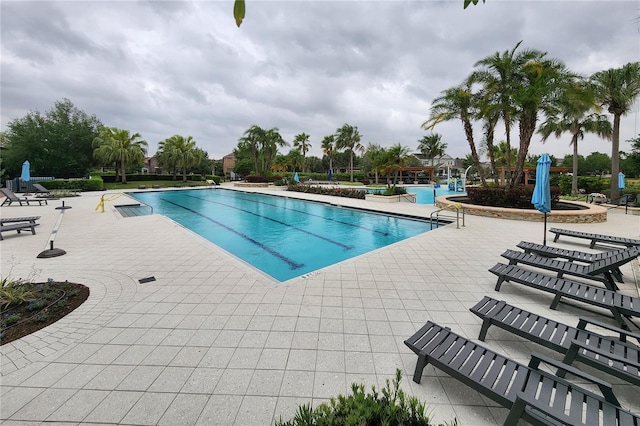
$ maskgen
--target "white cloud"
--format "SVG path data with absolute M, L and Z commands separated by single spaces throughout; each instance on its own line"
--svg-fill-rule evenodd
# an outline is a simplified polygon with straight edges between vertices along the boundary
M 247 0 L 247 15 L 241 28 L 236 28 L 232 13 L 233 0 L 184 2 L 161 1 L 1 2 L 2 130 L 9 120 L 20 117 L 33 110 L 46 111 L 62 98 L 68 98 L 78 107 L 108 124 L 141 133 L 154 153 L 157 142 L 175 134 L 190 135 L 215 159 L 231 151 L 248 126 L 278 127 L 287 141 L 302 131 L 311 135 L 312 155 L 321 155 L 321 139 L 345 123 L 358 126 L 364 143 L 373 142 L 388 146 L 397 142 L 414 149 L 425 132 L 419 126 L 428 116 L 431 102 L 440 92 L 461 82 L 471 72 L 476 61 L 498 51 L 510 50 L 522 39 L 522 47 L 542 50 L 583 75 L 640 60 L 640 40 L 637 1 L 576 2 L 570 1 L 527 1 L 509 2 L 494 0 L 463 10 L 461 1 L 293 1 L 279 2 Z M 459 122 L 439 124 L 434 131 L 441 133 L 451 155 L 464 156 L 470 151 Z M 530 153 L 549 152 L 559 157 L 570 152 L 568 136 L 542 144 L 535 135 Z M 622 118 L 622 142 L 639 134 L 638 105 L 632 114 Z M 610 143 L 588 135 L 578 146 L 585 155 L 595 150 L 610 153 Z M 630 148 L 623 142 L 620 149 Z

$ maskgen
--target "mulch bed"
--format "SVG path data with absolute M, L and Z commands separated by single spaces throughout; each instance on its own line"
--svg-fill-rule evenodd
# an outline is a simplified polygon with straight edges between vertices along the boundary
M 66 282 L 58 282 L 51 280 L 44 283 L 21 282 L 18 286 L 5 286 L 1 288 L 0 299 L 2 311 L 0 321 L 0 346 L 30 334 L 47 326 L 57 321 L 70 313 L 86 301 L 89 295 L 89 288 L 81 284 Z M 15 287 L 19 287 L 19 291 L 15 291 Z

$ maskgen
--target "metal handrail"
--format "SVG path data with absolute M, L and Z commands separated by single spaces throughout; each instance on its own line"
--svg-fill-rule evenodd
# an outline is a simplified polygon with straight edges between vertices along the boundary
M 455 209 L 456 213 L 455 220 L 456 218 L 456 229 L 460 229 L 460 213 L 462 210 L 462 226 L 465 227 L 465 216 L 464 207 L 460 204 L 452 204 L 445 207 L 435 211 L 431 213 L 430 217 L 431 225 L 431 229 L 433 229 L 434 215 L 436 220 L 436 225 L 440 226 L 440 213 L 444 211 L 451 210 Z M 451 216 L 443 216 L 445 217 L 454 218 Z

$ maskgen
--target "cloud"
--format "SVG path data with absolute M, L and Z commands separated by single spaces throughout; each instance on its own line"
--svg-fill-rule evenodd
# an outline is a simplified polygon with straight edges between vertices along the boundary
M 359 128 L 363 141 L 389 146 L 397 142 L 414 149 L 425 132 L 419 125 L 428 118 L 430 103 L 444 90 L 458 84 L 472 72 L 475 62 L 498 51 L 510 50 L 522 39 L 522 47 L 542 50 L 582 75 L 640 60 L 638 9 L 636 2 L 503 1 L 495 0 L 463 10 L 461 1 L 295 1 L 279 2 L 247 0 L 247 14 L 241 28 L 236 27 L 232 14 L 233 1 L 180 2 L 166 1 L 36 2 L 1 2 L 2 130 L 8 122 L 33 110 L 46 111 L 64 97 L 86 112 L 97 116 L 104 124 L 142 133 L 154 154 L 158 142 L 175 134 L 190 135 L 215 159 L 231 152 L 246 129 L 254 124 L 268 128 L 277 127 L 288 142 L 301 131 L 311 135 L 311 155 L 321 156 L 321 140 L 346 122 Z M 462 157 L 470 153 L 460 123 L 451 122 L 438 125 L 434 131 L 441 133 L 451 155 Z M 542 144 L 536 134 L 530 153 L 549 152 L 559 157 L 570 152 L 568 136 Z M 622 120 L 621 141 L 638 136 L 638 106 Z M 610 152 L 610 143 L 588 135 L 579 147 L 586 156 L 593 151 Z

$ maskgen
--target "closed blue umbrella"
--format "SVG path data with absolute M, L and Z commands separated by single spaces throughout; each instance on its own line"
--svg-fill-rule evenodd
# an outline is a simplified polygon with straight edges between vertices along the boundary
M 333 175 L 332 169 L 329 169 L 328 174 L 328 179 L 331 180 Z
M 625 176 L 621 171 L 618 175 L 618 188 L 621 189 L 625 189 Z
M 22 166 L 21 179 L 22 182 L 27 182 L 27 187 L 26 191 L 28 194 L 28 183 L 30 180 L 30 164 L 28 160 L 25 160 Z
M 295 172 L 293 179 L 294 181 L 298 183 L 299 181 L 299 177 L 297 172 Z
M 544 230 L 543 245 L 546 245 L 547 212 L 548 214 L 551 210 L 551 200 L 549 176 L 551 161 L 548 154 L 544 154 L 538 159 L 536 170 L 536 182 L 533 193 L 531 202 L 538 211 L 544 213 Z

